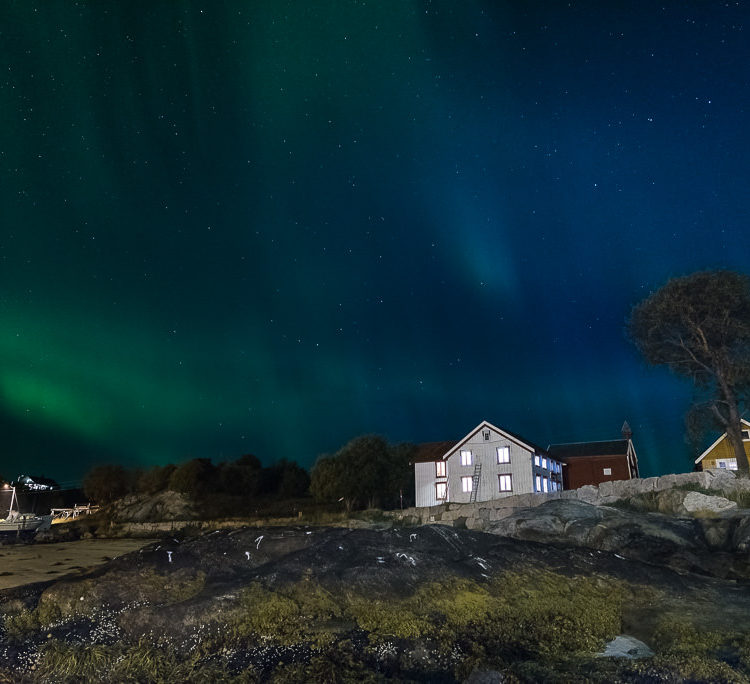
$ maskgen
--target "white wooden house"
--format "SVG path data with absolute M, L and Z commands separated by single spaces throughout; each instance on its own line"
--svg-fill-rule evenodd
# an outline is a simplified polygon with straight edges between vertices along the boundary
M 486 501 L 516 494 L 557 491 L 562 489 L 562 467 L 560 462 L 549 457 L 546 450 L 519 436 L 484 421 L 458 442 L 435 442 L 420 445 L 414 462 L 415 472 L 415 506 L 431 506 L 447 502 L 467 503 L 474 501 Z

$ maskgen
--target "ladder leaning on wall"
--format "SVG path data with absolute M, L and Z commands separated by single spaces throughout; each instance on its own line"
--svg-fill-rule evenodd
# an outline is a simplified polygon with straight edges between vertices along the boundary
M 438 503 L 446 503 L 449 499 L 449 483 L 446 479 L 444 493 L 442 497 L 438 497 L 437 499 Z
M 476 463 L 475 466 L 472 481 L 472 487 L 470 495 L 470 503 L 476 502 L 478 489 L 481 476 L 481 463 Z

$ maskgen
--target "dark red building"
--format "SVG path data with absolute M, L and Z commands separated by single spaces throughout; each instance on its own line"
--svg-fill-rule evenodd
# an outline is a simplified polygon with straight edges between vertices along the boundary
M 626 421 L 622 428 L 622 439 L 608 441 L 586 442 L 550 445 L 547 450 L 550 457 L 563 462 L 563 486 L 565 490 L 578 488 L 585 485 L 598 485 L 604 481 L 625 480 L 639 477 L 637 458 L 632 440 L 632 432 Z

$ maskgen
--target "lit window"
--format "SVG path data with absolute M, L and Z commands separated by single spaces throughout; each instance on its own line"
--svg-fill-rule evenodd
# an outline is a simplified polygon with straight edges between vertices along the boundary
M 471 451 L 467 450 L 462 450 L 460 454 L 461 462 L 461 466 L 470 466 L 472 463 L 472 455 Z
M 535 464 L 537 467 L 540 466 L 540 457 L 539 455 L 535 455 L 534 460 Z
M 435 463 L 436 467 L 436 477 L 441 478 L 446 477 L 446 465 L 445 461 L 439 461 Z
M 540 492 L 541 490 L 541 476 L 537 475 L 536 476 L 536 485 L 535 490 L 536 492 Z
M 512 478 L 511 474 L 502 474 L 498 476 L 499 482 L 499 491 L 503 492 L 512 491 Z
M 473 488 L 472 483 L 473 478 L 469 476 L 461 477 L 462 492 L 471 492 Z
M 611 476 L 612 472 L 612 469 L 610 468 L 603 468 L 603 474 L 606 476 Z
M 497 463 L 500 464 L 506 463 L 510 463 L 510 451 L 509 446 L 504 446 L 500 447 L 497 447 Z
M 543 492 L 548 492 L 548 480 L 547 478 L 543 478 L 542 482 L 543 488 Z
M 445 500 L 447 492 L 447 483 L 436 483 L 436 498 L 439 500 Z

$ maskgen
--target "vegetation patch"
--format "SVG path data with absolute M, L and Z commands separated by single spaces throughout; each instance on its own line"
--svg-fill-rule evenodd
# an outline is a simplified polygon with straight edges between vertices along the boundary
M 241 592 L 239 599 L 240 608 L 230 615 L 228 622 L 228 633 L 235 639 L 245 640 L 250 637 L 273 640 L 283 644 L 310 642 L 317 644 L 329 643 L 333 638 L 333 632 L 320 627 L 342 617 L 342 608 L 331 594 L 319 585 L 309 581 L 302 581 L 274 591 L 270 590 L 259 583 L 253 583 Z
M 583 577 L 567 577 L 548 571 L 530 569 L 526 571 L 505 572 L 486 582 L 455 577 L 444 581 L 427 583 L 405 598 L 374 597 L 353 592 L 331 593 L 312 581 L 304 581 L 273 591 L 256 583 L 245 589 L 240 598 L 241 608 L 231 616 L 229 633 L 235 643 L 248 640 L 269 640 L 287 645 L 306 644 L 321 648 L 337 640 L 337 630 L 324 628 L 336 623 L 351 626 L 350 633 L 366 634 L 371 648 L 382 649 L 383 645 L 404 644 L 430 644 L 443 653 L 456 653 L 456 665 L 464 661 L 469 669 L 479 662 L 507 663 L 528 658 L 554 660 L 574 652 L 587 653 L 595 651 L 620 631 L 623 590 L 617 582 Z
M 722 494 L 726 498 L 737 503 L 738 508 L 750 508 L 750 490 L 737 490 Z
M 200 571 L 196 573 L 186 570 L 180 570 L 167 574 L 160 574 L 150 568 L 139 571 L 137 578 L 138 586 L 145 599 L 152 603 L 163 605 L 173 604 L 193 598 L 204 588 L 206 577 L 204 572 Z
M 665 616 L 657 624 L 653 637 L 656 653 L 654 658 L 638 662 L 633 665 L 634 673 L 661 681 L 723 682 L 741 684 L 750 683 L 750 653 L 747 649 L 750 644 L 748 637 L 731 633 L 707 630 L 682 617 Z
M 457 577 L 423 584 L 408 596 L 379 597 L 351 591 L 335 591 L 308 578 L 272 589 L 257 581 L 243 588 L 234 607 L 207 629 L 202 629 L 188 640 L 191 645 L 186 651 L 168 636 L 102 644 L 66 643 L 45 637 L 45 626 L 61 619 L 60 607 L 48 602 L 6 618 L 6 627 L 18 636 L 34 632 L 39 656 L 29 679 L 41 682 L 143 681 L 228 682 L 375 681 L 461 681 L 478 668 L 500 670 L 507 681 L 529 682 L 612 681 L 705 681 L 750 682 L 750 636 L 701 629 L 682 615 L 665 614 L 656 624 L 649 642 L 657 656 L 641 661 L 595 658 L 606 642 L 622 632 L 623 608 L 637 599 L 645 607 L 660 600 L 651 590 L 596 576 L 570 576 L 529 566 L 500 573 L 484 581 Z M 204 577 L 185 578 L 168 588 L 163 583 L 174 580 L 152 573 L 141 577 L 148 590 L 166 590 L 171 601 L 188 600 L 201 588 Z

